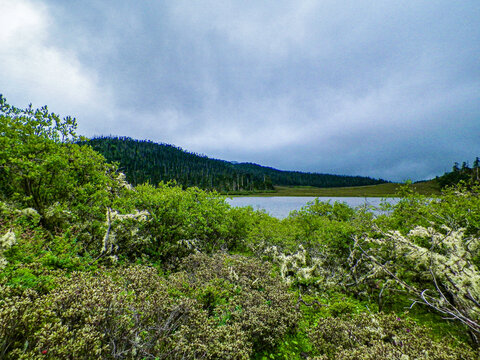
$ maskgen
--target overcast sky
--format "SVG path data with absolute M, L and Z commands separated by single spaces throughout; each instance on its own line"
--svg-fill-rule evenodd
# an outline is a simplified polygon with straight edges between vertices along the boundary
M 0 0 L 0 91 L 13 106 L 24 107 L 31 103 L 36 107 L 47 105 L 52 112 L 76 117 L 81 135 L 117 135 L 177 145 L 189 151 L 227 160 L 254 162 L 286 170 L 368 176 L 395 181 L 428 179 L 451 169 L 453 162 L 472 161 L 480 154 L 480 1 L 398 0 L 237 1 L 127 0 Z

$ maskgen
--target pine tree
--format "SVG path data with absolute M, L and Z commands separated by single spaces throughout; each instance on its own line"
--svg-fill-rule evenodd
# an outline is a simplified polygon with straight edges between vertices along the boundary
M 477 156 L 473 164 L 473 169 L 476 181 L 480 181 L 479 173 L 480 163 L 480 158 L 478 157 Z

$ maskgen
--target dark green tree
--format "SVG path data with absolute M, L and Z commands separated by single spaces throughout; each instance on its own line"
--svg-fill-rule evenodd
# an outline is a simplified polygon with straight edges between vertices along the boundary
M 129 182 L 135 185 L 146 183 L 156 185 L 162 181 L 166 182 L 173 180 L 184 187 L 197 186 L 203 189 L 225 192 L 258 191 L 273 190 L 275 185 L 293 186 L 304 185 L 324 187 L 356 186 L 377 184 L 385 181 L 365 177 L 283 171 L 250 163 L 237 163 L 214 159 L 185 151 L 177 147 L 166 144 L 157 144 L 150 141 L 135 140 L 125 137 L 103 137 L 91 139 L 88 143 L 97 151 L 104 155 L 109 162 L 118 162 L 121 170 L 125 173 Z
M 479 171 L 480 165 L 480 158 L 478 157 L 477 156 L 473 164 L 473 170 L 474 178 L 476 181 L 480 181 Z

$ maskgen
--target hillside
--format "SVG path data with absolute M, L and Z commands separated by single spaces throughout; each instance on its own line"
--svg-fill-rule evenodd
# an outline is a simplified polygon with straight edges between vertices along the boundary
M 172 145 L 136 140 L 126 137 L 96 137 L 87 142 L 92 148 L 103 155 L 110 162 L 117 162 L 120 168 L 126 175 L 128 181 L 135 185 L 145 183 L 156 184 L 173 180 L 185 187 L 196 186 L 203 189 L 212 190 L 228 193 L 257 192 L 274 191 L 274 186 L 297 186 L 334 187 L 364 186 L 385 183 L 385 181 L 366 177 L 296 172 L 298 171 L 283 171 L 250 163 L 234 163 L 188 152 Z
M 480 182 L 480 171 L 479 173 L 480 165 L 480 158 L 477 156 L 473 163 L 473 167 L 471 169 L 468 165 L 468 162 L 464 161 L 461 166 L 456 162 L 453 166 L 451 172 L 447 172 L 440 176 L 435 179 L 438 184 L 443 188 L 447 186 L 452 186 L 457 185 L 460 181 L 467 182 L 471 181 L 474 182 Z

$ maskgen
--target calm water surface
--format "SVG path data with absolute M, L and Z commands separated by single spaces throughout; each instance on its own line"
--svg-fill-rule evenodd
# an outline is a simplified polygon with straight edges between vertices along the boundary
M 287 197 L 242 197 L 228 198 L 227 202 L 233 206 L 238 207 L 250 206 L 257 210 L 264 210 L 272 216 L 282 219 L 288 216 L 289 213 L 294 210 L 298 210 L 309 202 L 314 201 L 317 197 Z M 343 202 L 352 207 L 363 206 L 365 205 L 377 207 L 385 199 L 374 197 L 318 197 L 319 201 L 329 201 L 333 204 L 335 201 L 339 202 Z M 396 198 L 389 198 L 385 200 L 393 204 L 399 200 Z

